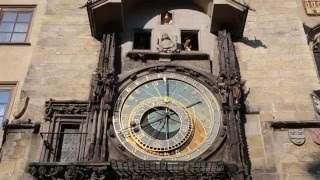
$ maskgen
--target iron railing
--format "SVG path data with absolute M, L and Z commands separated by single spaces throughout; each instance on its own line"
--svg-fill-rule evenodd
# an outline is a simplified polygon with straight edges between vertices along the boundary
M 44 150 L 42 151 L 41 160 L 43 162 L 81 162 L 85 159 L 84 154 L 86 143 L 86 141 L 87 133 L 73 132 L 65 132 L 53 133 L 41 132 L 40 134 L 43 140 Z

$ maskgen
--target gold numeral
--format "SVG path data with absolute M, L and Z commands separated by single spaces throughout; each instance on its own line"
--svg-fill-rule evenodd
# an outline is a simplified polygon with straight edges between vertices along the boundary
M 125 91 L 130 92 L 133 90 L 129 87 L 128 86 L 125 90 Z
M 197 140 L 194 142 L 198 145 L 200 145 L 200 142 Z
M 130 151 L 132 152 L 130 153 L 135 154 L 137 151 L 137 149 L 134 149 Z

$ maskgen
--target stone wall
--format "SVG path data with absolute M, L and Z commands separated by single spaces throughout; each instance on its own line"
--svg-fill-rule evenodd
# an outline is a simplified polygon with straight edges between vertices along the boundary
M 30 96 L 30 106 L 35 107 L 33 112 L 35 121 L 42 121 L 43 115 L 44 102 L 51 98 L 61 100 L 67 99 L 86 100 L 89 94 L 91 74 L 96 67 L 100 46 L 100 42 L 94 39 L 91 35 L 86 9 L 79 9 L 85 2 L 81 0 L 65 1 L 54 0 L 50 0 L 47 5 L 45 13 L 42 17 L 41 28 L 31 62 L 28 73 L 25 80 L 25 84 L 23 87 L 24 96 Z
M 247 115 L 246 132 L 252 166 L 253 179 L 316 179 L 320 177 L 315 174 L 316 170 L 311 173 L 310 168 L 319 162 L 320 147 L 313 142 L 310 136 L 310 131 L 306 130 L 307 142 L 301 146 L 297 146 L 291 143 L 288 134 L 288 129 L 281 130 L 277 129 L 267 128 L 267 121 L 273 121 L 316 120 L 317 116 L 314 110 L 310 95 L 312 91 L 320 87 L 313 55 L 307 41 L 306 35 L 304 31 L 303 24 L 305 21 L 310 27 L 320 23 L 320 19 L 306 16 L 301 1 L 284 1 L 268 0 L 266 1 L 250 1 L 250 6 L 256 10 L 255 12 L 250 11 L 248 17 L 244 34 L 244 39 L 236 44 L 236 50 L 240 62 L 242 78 L 247 80 L 246 86 L 250 89 L 250 94 L 248 98 L 248 111 L 254 112 L 258 112 L 258 114 Z
M 42 138 L 37 134 L 32 133 L 33 130 L 19 130 L 9 129 L 7 134 L 5 143 L 1 150 L 0 177 L 1 180 L 10 180 L 33 179 L 29 175 L 24 172 L 30 160 L 36 159 L 38 153 L 41 153 L 40 143 Z

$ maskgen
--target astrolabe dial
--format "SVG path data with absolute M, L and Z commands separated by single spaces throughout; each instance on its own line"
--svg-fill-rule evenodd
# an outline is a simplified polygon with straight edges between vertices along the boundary
M 157 154 L 159 152 L 163 152 L 163 153 L 178 149 L 180 147 L 189 139 L 191 135 L 194 130 L 192 118 L 184 108 L 182 104 L 174 100 L 166 101 L 161 97 L 156 97 L 147 99 L 136 106 L 132 112 L 129 118 L 133 120 L 131 122 L 130 135 L 138 145 L 149 152 Z
M 113 117 L 113 126 L 117 137 L 126 150 L 130 152 L 138 158 L 146 160 L 168 160 L 187 161 L 199 157 L 213 145 L 219 132 L 221 124 L 221 117 L 220 106 L 214 94 L 204 84 L 197 80 L 179 73 L 167 72 L 161 73 L 151 73 L 147 75 L 139 77 L 125 84 L 121 92 L 115 105 Z

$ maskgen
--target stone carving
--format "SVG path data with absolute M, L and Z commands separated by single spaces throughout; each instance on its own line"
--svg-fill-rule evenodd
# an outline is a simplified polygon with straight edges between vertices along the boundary
M 167 53 L 171 53 L 176 51 L 177 49 L 177 39 L 175 36 L 175 40 L 171 40 L 171 39 L 167 33 L 163 33 L 161 37 L 161 39 L 158 47 L 158 51 L 160 52 Z
M 320 114 L 320 99 L 317 95 L 313 94 L 311 94 L 311 95 L 313 102 L 313 103 L 315 110 L 319 116 Z
M 93 85 L 92 96 L 91 100 L 92 102 L 96 102 L 101 99 L 102 92 L 103 88 L 103 83 L 101 73 L 100 74 L 99 70 L 97 70 L 93 72 L 93 79 L 94 83 Z
M 14 114 L 14 119 L 13 119 L 10 124 L 8 119 L 4 120 L 1 126 L 6 133 L 8 129 L 22 129 L 20 128 L 27 129 L 33 129 L 33 133 L 37 134 L 38 132 L 39 134 L 40 127 L 40 123 L 32 123 L 32 120 L 29 118 L 20 118 L 23 117 L 28 107 L 29 97 L 27 97 L 22 99 L 21 98 L 18 109 Z
M 303 133 L 305 133 L 305 129 L 290 129 L 288 130 L 289 136 L 289 137 L 292 143 L 294 143 L 296 145 L 300 146 L 304 144 L 306 140 L 305 134 Z
M 315 38 L 313 45 L 313 50 L 316 51 L 320 51 L 320 36 L 316 37 L 318 38 Z
M 20 99 L 20 100 L 18 108 L 16 112 L 14 112 L 14 118 L 11 122 L 11 124 L 32 124 L 31 119 L 27 118 L 29 119 L 21 119 L 21 118 L 25 113 L 28 107 L 29 101 L 29 97 L 24 97 L 26 98 Z
M 312 134 L 312 138 L 315 143 L 319 145 L 320 145 L 320 128 L 314 128 L 310 129 Z
M 162 16 L 161 23 L 163 25 L 172 25 L 173 23 L 173 22 L 172 18 L 173 14 L 169 12 L 167 12 L 160 15 Z
M 109 173 L 108 169 L 105 167 L 94 167 L 89 165 L 83 166 L 63 166 L 55 165 L 57 166 L 51 165 L 53 166 L 37 165 L 31 165 L 26 171 L 34 177 L 34 179 L 41 180 L 55 180 L 57 179 L 74 180 L 86 179 L 91 180 L 106 180 Z
M 15 120 L 16 119 L 17 119 L 21 118 L 26 111 L 26 110 L 28 106 L 29 100 L 30 98 L 28 97 L 24 97 L 26 98 L 20 99 L 18 110 L 14 113 Z
M 53 99 L 48 100 L 50 101 L 46 101 L 45 107 L 46 107 L 45 111 L 45 115 L 44 119 L 47 121 L 50 121 L 54 114 L 75 114 L 79 115 L 84 114 L 88 114 L 89 110 L 88 108 L 88 104 L 82 103 L 75 101 L 56 101 Z
M 218 37 L 219 59 L 219 77 L 217 81 L 218 82 L 220 94 L 222 95 L 222 102 L 225 115 L 224 121 L 229 128 L 227 130 L 227 149 L 224 155 L 228 157 L 227 159 L 232 159 L 238 163 L 243 165 L 244 168 L 248 168 L 249 160 L 247 151 L 245 145 L 246 143 L 241 132 L 244 125 L 241 116 L 240 111 L 243 106 L 245 100 L 242 95 L 242 87 L 245 83 L 241 81 L 240 70 L 238 60 L 236 56 L 235 48 L 232 41 L 230 33 L 225 30 L 219 32 Z M 239 174 L 247 175 L 245 171 L 243 172 L 236 172 Z

